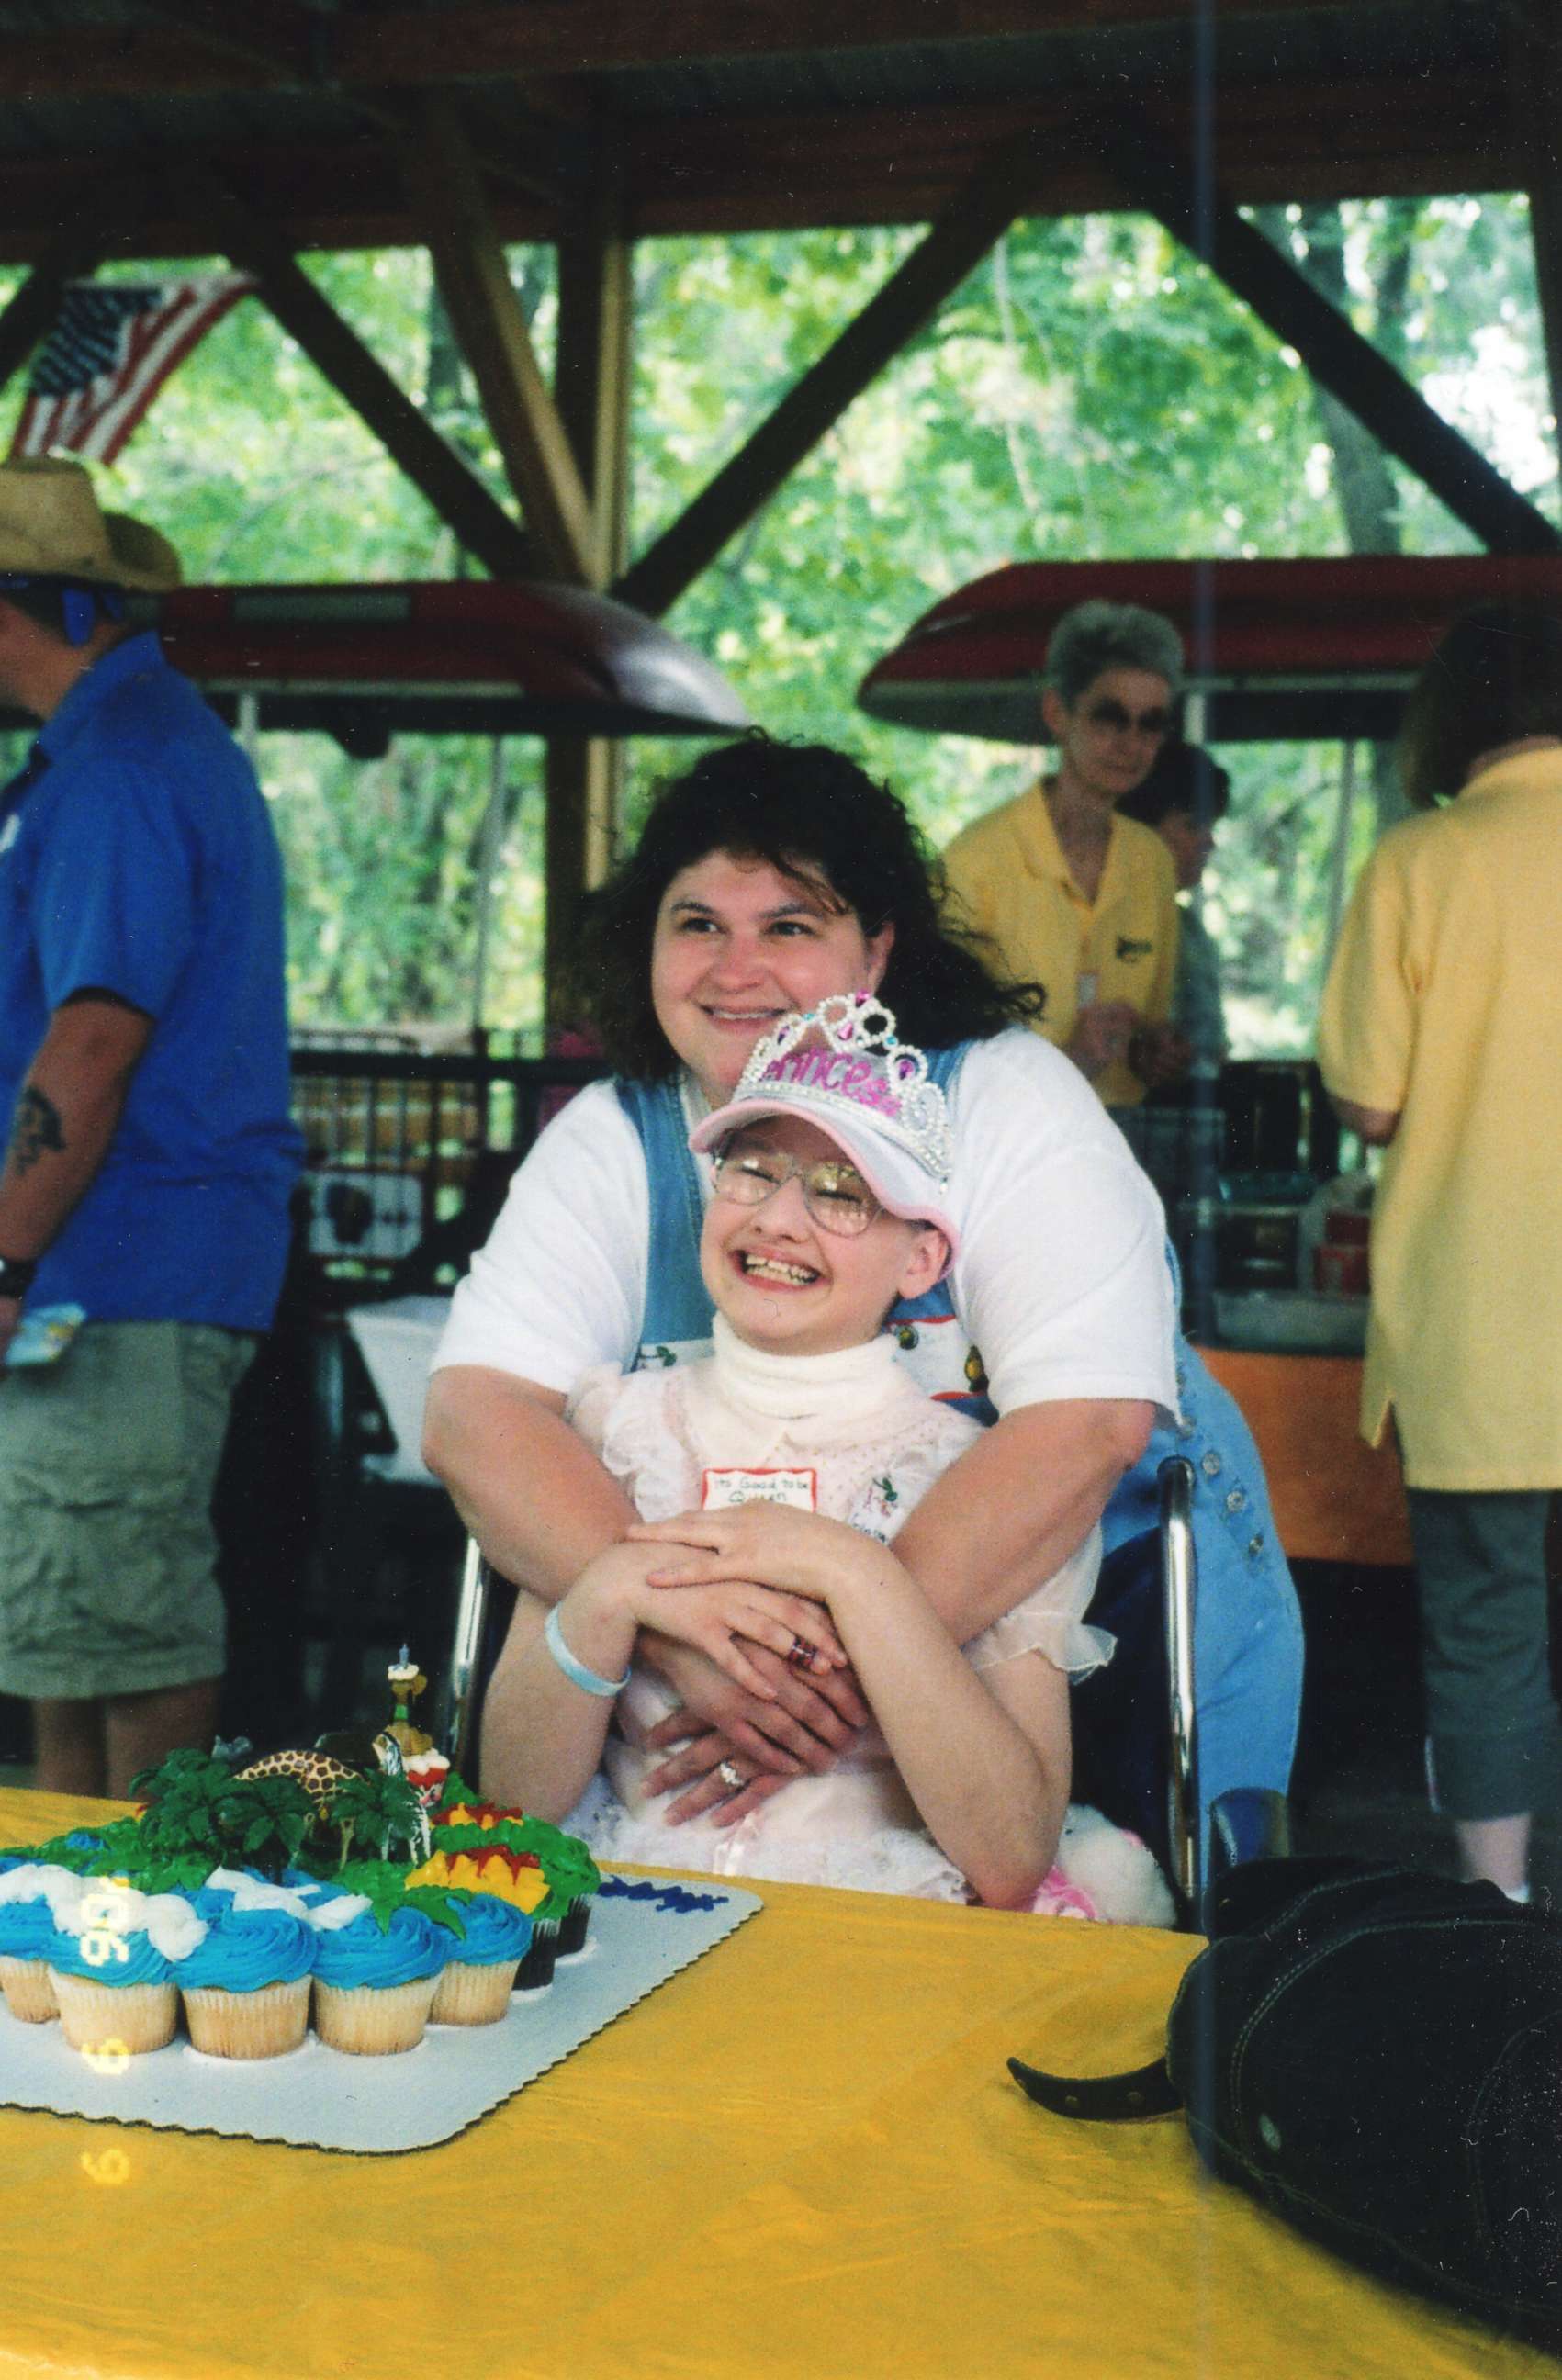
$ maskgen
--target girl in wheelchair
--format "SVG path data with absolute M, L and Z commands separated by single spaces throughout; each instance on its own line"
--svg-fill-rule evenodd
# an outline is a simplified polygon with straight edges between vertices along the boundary
M 953 1258 L 955 1230 L 944 1205 L 950 1143 L 942 1093 L 883 1006 L 858 993 L 786 1018 L 756 1046 L 731 1100 L 695 1127 L 690 1147 L 715 1154 L 714 1187 L 701 1235 L 701 1270 L 716 1309 L 713 1355 L 668 1369 L 595 1370 L 577 1386 L 568 1416 L 634 1502 L 642 1524 L 588 1565 L 511 1672 L 517 1753 L 505 1790 L 540 1815 L 568 1819 L 601 1856 L 1144 1924 L 1172 1923 L 1170 1893 L 1144 1845 L 1091 1811 L 1069 1808 L 1068 1681 L 1110 1658 L 1112 1639 L 1083 1622 L 1100 1560 L 1099 1530 L 1016 1608 L 960 1647 L 893 1550 L 893 1536 L 919 1498 L 980 1432 L 978 1423 L 917 1389 L 897 1362 L 889 1310 L 933 1289 Z M 668 1833 L 669 1794 L 647 1787 L 663 1756 L 646 1741 L 676 1700 L 635 1652 L 642 1627 L 695 1645 L 762 1699 L 775 1693 L 744 1649 L 756 1644 L 814 1673 L 850 1666 L 866 1721 L 854 1745 L 825 1773 L 759 1778 L 737 1757 L 720 1764 L 726 1803 Z M 758 1546 L 784 1588 L 745 1582 Z

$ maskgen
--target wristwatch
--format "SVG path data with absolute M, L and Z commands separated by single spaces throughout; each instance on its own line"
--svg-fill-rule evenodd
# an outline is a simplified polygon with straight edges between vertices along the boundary
M 0 1299 L 22 1298 L 31 1287 L 38 1269 L 36 1260 L 15 1259 L 0 1257 Z

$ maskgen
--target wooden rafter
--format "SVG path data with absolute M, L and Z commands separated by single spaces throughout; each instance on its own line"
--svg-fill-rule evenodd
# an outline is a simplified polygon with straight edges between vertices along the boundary
M 316 12 L 287 0 L 245 0 L 242 7 L 232 6 L 227 0 L 132 0 L 136 18 L 187 39 L 246 79 L 278 88 L 299 87 L 315 79 L 323 18 Z
M 543 378 L 480 175 L 456 112 L 448 102 L 436 99 L 424 103 L 405 159 L 409 187 L 423 224 L 441 293 L 455 334 L 473 372 L 483 411 L 543 565 L 551 574 L 577 584 L 601 583 L 593 511 L 559 416 Z
M 1551 0 L 1531 0 L 1527 8 L 1511 16 L 1510 80 L 1518 101 L 1524 152 L 1524 180 L 1529 192 L 1537 287 L 1545 344 L 1555 440 L 1562 449 L 1562 25 Z
M 833 0 L 530 0 L 523 9 L 470 1 L 436 12 L 391 7 L 369 19 L 344 18 L 336 65 L 348 80 L 371 66 L 384 82 L 449 80 L 454 58 L 464 75 L 574 73 L 860 52 L 908 45 L 938 46 L 1013 37 L 1117 30 L 1197 20 L 1207 0 L 860 0 L 848 8 Z M 1226 17 L 1348 13 L 1348 0 L 1222 0 Z
M 628 522 L 629 377 L 632 303 L 631 261 L 614 166 L 617 145 L 595 127 L 583 134 L 592 150 L 592 199 L 561 228 L 555 394 L 559 416 L 594 511 L 598 560 L 604 578 L 616 575 L 625 561 Z M 545 881 L 544 969 L 549 1014 L 555 1023 L 567 1023 L 563 1008 L 582 892 L 603 880 L 613 854 L 623 779 L 624 746 L 621 741 L 556 737 L 549 740 L 545 762 Z
M 1553 552 L 1562 540 L 1554 528 L 1354 327 L 1221 192 L 1201 185 L 1190 156 L 1176 152 L 1141 118 L 1124 119 L 1120 113 L 1101 128 L 1104 150 L 1129 202 L 1152 214 L 1214 270 L 1278 337 L 1295 348 L 1311 373 L 1493 551 Z
M 138 18 L 154 26 L 177 31 L 218 67 L 234 68 L 245 82 L 280 91 L 313 86 L 329 79 L 325 51 L 333 18 L 300 0 L 250 0 L 238 10 L 226 0 L 128 0 Z M 517 188 L 556 202 L 569 190 L 571 148 L 555 130 L 556 95 L 545 85 L 539 95 L 545 100 L 527 125 L 525 140 L 513 148 L 482 147 L 478 155 L 484 171 Z M 348 94 L 354 114 L 401 145 L 413 129 L 407 101 L 365 89 Z
M 209 173 L 192 174 L 189 199 L 206 225 L 208 240 L 257 278 L 260 296 L 323 374 L 371 429 L 466 549 L 498 578 L 530 576 L 536 560 L 527 539 L 477 475 L 413 403 L 304 271 L 285 241 Z
M 91 274 L 109 246 L 104 234 L 105 210 L 95 197 L 92 205 L 63 228 L 0 314 L 0 387 L 29 359 L 57 317 L 66 282 Z
M 627 572 L 615 590 L 622 600 L 658 616 L 666 610 L 770 497 L 858 396 L 937 310 L 1017 217 L 1035 174 L 1034 132 L 1028 131 L 991 157 L 869 303 L 678 518 Z
M 432 89 L 496 77 L 577 77 L 641 67 L 873 52 L 907 44 L 929 48 L 1015 37 L 1117 32 L 1195 22 L 1209 0 L 861 0 L 852 8 L 833 0 L 528 0 L 524 6 L 486 0 L 459 0 L 442 7 L 387 6 L 327 14 L 299 61 L 297 79 L 343 87 Z M 0 96 L 15 76 L 18 94 L 38 98 L 191 94 L 245 88 L 243 9 L 238 35 L 219 47 L 200 38 L 208 0 L 157 0 L 159 15 L 179 18 L 183 30 L 152 29 L 141 38 L 95 30 L 18 42 L 9 71 L 0 74 Z M 1350 0 L 1221 0 L 1222 19 L 1350 15 Z M 292 51 L 286 26 L 307 13 L 272 0 L 263 48 L 272 55 L 250 74 L 270 82 L 275 59 Z M 209 0 L 214 19 L 224 14 L 223 0 Z

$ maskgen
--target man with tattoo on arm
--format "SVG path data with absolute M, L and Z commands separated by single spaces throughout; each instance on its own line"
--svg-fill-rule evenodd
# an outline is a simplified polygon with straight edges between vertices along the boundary
M 0 701 L 43 722 L 26 765 L 0 799 L 0 1364 L 27 1316 L 82 1317 L 56 1359 L 0 1369 L 0 1690 L 31 1701 L 41 1788 L 122 1795 L 137 1769 L 214 1732 L 225 1642 L 210 1504 L 233 1395 L 274 1313 L 286 1257 L 299 1141 L 290 1120 L 279 854 L 252 770 L 232 735 L 164 657 L 156 637 L 127 625 L 125 594 L 177 583 L 177 557 L 153 530 L 101 512 L 86 471 L 73 463 L 13 461 L 0 466 Z

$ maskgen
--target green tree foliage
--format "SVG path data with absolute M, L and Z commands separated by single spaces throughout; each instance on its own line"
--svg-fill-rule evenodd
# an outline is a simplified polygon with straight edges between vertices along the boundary
M 854 709 L 860 677 L 935 597 L 1010 559 L 1336 553 L 1371 541 L 1370 518 L 1409 552 L 1459 551 L 1470 540 L 1422 488 L 1352 437 L 1289 353 L 1155 224 L 1117 215 L 1019 224 L 677 606 L 668 623 L 723 665 L 756 717 L 777 733 L 846 743 L 900 789 L 936 844 L 1034 771 L 1033 753 L 878 726 Z M 245 301 L 170 383 L 117 468 L 108 497 L 174 535 L 192 578 L 288 579 L 452 577 L 464 566 L 447 533 L 258 302 Z M 371 1024 L 409 1015 L 467 1021 L 490 756 L 477 742 L 402 739 L 383 762 L 351 763 L 323 739 L 265 736 L 261 763 L 287 858 L 295 1007 L 300 1022 Z M 638 248 L 632 544 L 641 551 L 861 308 L 920 235 L 884 227 L 643 243 Z M 1557 491 L 1524 200 L 1511 196 L 1266 211 L 1262 223 L 1477 444 L 1544 505 Z M 1324 943 L 1341 756 L 1337 747 L 1231 747 L 1236 796 L 1208 881 L 1210 920 L 1224 941 L 1239 1047 L 1308 1047 Z M 310 259 L 310 270 L 390 369 L 507 502 L 507 490 L 420 252 Z M 541 812 L 536 746 L 508 748 L 488 1020 L 531 1027 L 540 1019 Z M 555 291 L 547 251 L 515 250 L 512 269 L 541 351 L 551 352 Z M 627 826 L 689 747 L 670 741 L 631 747 Z M 1354 856 L 1371 842 L 1373 804 L 1356 806 Z

